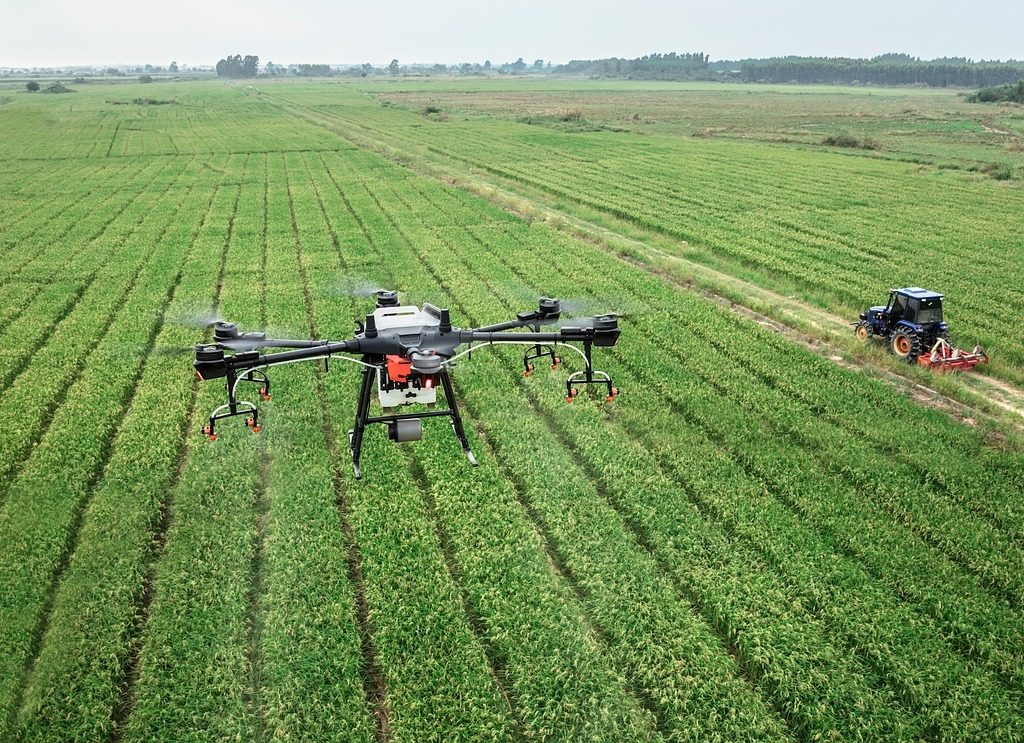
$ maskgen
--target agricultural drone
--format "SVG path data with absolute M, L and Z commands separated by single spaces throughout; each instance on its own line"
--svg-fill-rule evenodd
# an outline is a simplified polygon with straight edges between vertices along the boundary
M 255 384 L 263 400 L 270 400 L 271 386 L 266 370 L 272 366 L 309 360 L 337 358 L 363 366 L 354 427 L 348 433 L 355 478 L 361 478 L 360 455 L 366 425 L 386 423 L 390 439 L 399 443 L 422 438 L 422 418 L 447 416 L 470 464 L 477 464 L 469 445 L 455 398 L 449 371 L 455 362 L 483 345 L 518 344 L 530 346 L 523 358 L 525 375 L 534 370 L 534 361 L 545 358 L 554 370 L 561 364 L 554 347 L 566 346 L 584 358 L 585 368 L 569 375 L 566 381 L 566 401 L 571 403 L 586 386 L 597 385 L 609 402 L 619 394 L 607 372 L 593 370 L 592 347 L 614 346 L 620 334 L 617 314 L 606 314 L 572 321 L 546 333 L 541 326 L 557 324 L 562 312 L 560 300 L 543 296 L 533 311 L 519 312 L 514 320 L 473 329 L 453 327 L 448 310 L 426 303 L 422 308 L 400 304 L 397 292 L 381 289 L 375 293 L 376 307 L 357 327 L 353 337 L 340 341 L 271 339 L 265 333 L 241 332 L 233 322 L 215 321 L 213 343 L 196 345 L 194 367 L 200 380 L 226 379 L 228 402 L 214 410 L 202 432 L 215 441 L 217 420 L 244 415 L 251 430 L 259 432 L 259 411 L 254 403 L 237 398 L 241 384 Z M 409 413 L 394 413 L 395 408 L 412 404 L 425 405 L 428 409 Z M 370 415 L 372 397 L 375 389 L 384 414 Z M 444 390 L 444 408 L 437 408 L 437 385 Z M 293 350 L 265 352 L 268 348 Z

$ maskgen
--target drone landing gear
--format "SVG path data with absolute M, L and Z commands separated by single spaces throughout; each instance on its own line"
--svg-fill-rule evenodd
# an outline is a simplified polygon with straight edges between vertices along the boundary
M 250 370 L 242 377 L 238 379 L 230 369 L 227 375 L 226 385 L 229 395 L 229 402 L 216 408 L 210 416 L 209 421 L 200 431 L 212 441 L 217 440 L 216 427 L 216 421 L 240 415 L 248 415 L 245 422 L 248 427 L 255 433 L 260 431 L 258 407 L 251 402 L 238 400 L 235 393 L 237 384 L 244 382 L 260 385 L 259 393 L 264 402 L 271 399 L 269 378 L 264 372 L 257 370 Z
M 376 387 L 377 368 L 367 368 L 363 370 L 354 428 L 348 432 L 354 475 L 357 480 L 362 476 L 360 462 L 362 444 L 366 426 L 373 423 L 387 423 L 389 437 L 392 441 L 401 442 L 420 440 L 422 436 L 422 418 L 450 416 L 453 430 L 469 462 L 474 466 L 478 465 L 469 445 L 455 399 L 454 391 L 448 371 L 443 369 L 436 374 L 442 385 L 447 403 L 449 407 L 443 410 L 432 409 L 415 413 L 370 416 L 369 412 L 373 394 Z
M 524 372 L 524 376 L 530 376 L 535 369 L 535 365 L 531 362 L 537 359 L 544 358 L 550 358 L 550 365 L 552 370 L 558 369 L 561 360 L 555 353 L 551 346 L 538 344 L 532 347 L 523 357 Z
M 605 399 L 608 403 L 614 401 L 619 393 L 618 388 L 614 386 L 611 377 L 606 372 L 594 370 L 591 361 L 592 343 L 584 342 L 584 353 L 586 361 L 586 368 L 582 371 L 575 372 L 569 376 L 566 382 L 567 393 L 566 402 L 572 403 L 579 394 L 581 387 L 588 385 L 604 385 L 607 393 Z

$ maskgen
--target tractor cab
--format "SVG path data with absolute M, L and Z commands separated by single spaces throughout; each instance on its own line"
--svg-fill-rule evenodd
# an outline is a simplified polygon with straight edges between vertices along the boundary
M 935 336 L 946 333 L 947 325 L 943 322 L 942 307 L 943 295 L 918 287 L 908 287 L 899 289 L 891 289 L 887 305 L 869 307 L 867 311 L 861 315 L 861 329 L 857 335 L 865 339 L 869 334 L 887 337 L 901 326 L 927 336 Z
M 890 290 L 889 302 L 886 308 L 890 325 L 894 325 L 902 321 L 919 326 L 933 326 L 943 322 L 942 313 L 942 303 L 943 295 L 917 287 Z

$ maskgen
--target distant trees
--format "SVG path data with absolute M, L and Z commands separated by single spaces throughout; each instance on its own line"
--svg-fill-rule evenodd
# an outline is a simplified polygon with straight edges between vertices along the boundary
M 218 76 L 233 78 L 250 78 L 256 76 L 259 62 L 258 56 L 252 55 L 241 56 L 236 54 L 217 61 L 216 70 Z
M 26 89 L 30 92 L 36 92 L 40 90 L 40 84 L 34 80 L 26 83 Z
M 397 75 L 400 70 L 399 62 L 397 58 L 392 59 L 388 66 L 388 70 L 389 74 L 393 75 Z
M 961 58 L 947 58 L 925 61 L 902 54 L 886 54 L 869 59 L 807 57 L 789 57 L 744 60 L 739 63 L 741 79 L 748 82 L 902 85 L 981 87 L 1012 83 L 1024 75 L 1024 62 L 975 62 Z
M 709 60 L 708 54 L 700 53 L 687 53 L 681 54 L 672 52 L 667 54 L 655 53 L 632 59 L 609 58 L 594 60 L 573 60 L 566 64 L 554 67 L 552 71 L 559 74 L 579 74 L 595 77 L 622 77 L 634 79 L 676 80 L 706 77 Z
M 298 76 L 317 77 L 329 76 L 334 74 L 329 64 L 299 64 L 293 67 L 294 74 Z
M 179 71 L 178 65 L 177 65 L 176 61 L 172 61 L 168 67 L 168 71 L 172 73 L 178 73 Z

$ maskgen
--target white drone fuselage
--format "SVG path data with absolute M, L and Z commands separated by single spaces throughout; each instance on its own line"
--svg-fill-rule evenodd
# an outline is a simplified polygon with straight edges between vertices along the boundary
M 436 402 L 436 390 L 433 379 L 412 372 L 410 363 L 400 356 L 388 356 L 385 371 L 377 375 L 378 398 L 382 407 L 389 408 L 413 404 L 432 404 Z M 425 327 L 437 327 L 441 323 L 439 318 L 412 305 L 378 308 L 373 312 L 377 333 L 395 332 L 411 345 L 417 344 Z

